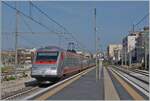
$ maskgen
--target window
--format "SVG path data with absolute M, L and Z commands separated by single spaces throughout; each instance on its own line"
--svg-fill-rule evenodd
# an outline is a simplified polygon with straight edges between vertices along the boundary
M 37 54 L 36 61 L 57 61 L 58 56 L 58 52 L 38 52 Z

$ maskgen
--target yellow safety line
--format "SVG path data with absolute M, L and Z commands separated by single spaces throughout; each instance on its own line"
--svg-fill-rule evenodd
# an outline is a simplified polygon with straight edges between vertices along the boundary
M 77 80 L 83 75 L 84 75 L 94 69 L 96 67 L 89 69 L 85 71 L 80 75 L 62 84 L 51 90 L 36 98 L 35 100 L 45 100 L 49 98 L 51 96 L 55 94 L 63 89 L 72 83 Z
M 104 66 L 104 81 L 105 89 L 104 87 L 105 91 L 105 95 L 104 93 L 105 97 L 105 100 L 120 100 L 120 99 L 116 90 L 111 79 L 109 74 L 108 73 L 108 72 Z
M 126 82 L 120 77 L 111 70 L 109 69 L 112 73 L 116 79 L 125 89 L 132 97 L 134 100 L 144 100 L 144 99 L 140 94 L 135 91 L 135 89 L 133 89 L 133 87 Z

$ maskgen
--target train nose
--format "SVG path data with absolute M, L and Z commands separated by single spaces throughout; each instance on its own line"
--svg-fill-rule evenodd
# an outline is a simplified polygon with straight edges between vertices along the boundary
M 45 72 L 45 74 L 56 75 L 57 75 L 57 71 L 55 67 L 55 69 L 51 68 L 47 69 Z
M 32 68 L 32 75 L 55 75 L 56 77 L 57 73 L 57 66 L 55 65 L 33 65 Z

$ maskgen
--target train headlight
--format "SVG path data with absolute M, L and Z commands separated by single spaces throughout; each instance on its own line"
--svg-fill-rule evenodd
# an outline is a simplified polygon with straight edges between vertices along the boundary
M 51 72 L 51 70 L 49 69 L 45 71 L 47 73 L 45 74 L 50 74 Z
M 55 70 L 49 69 L 44 72 L 47 74 L 52 75 L 56 75 L 57 71 Z
M 55 70 L 51 70 L 51 74 L 53 75 L 57 75 L 57 71 Z

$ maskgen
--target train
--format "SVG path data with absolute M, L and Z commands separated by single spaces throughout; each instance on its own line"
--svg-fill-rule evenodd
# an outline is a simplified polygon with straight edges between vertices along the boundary
M 93 58 L 85 57 L 84 55 L 78 54 L 77 53 L 65 50 L 59 47 L 53 46 L 48 46 L 46 47 L 37 49 L 35 52 L 31 69 L 31 77 L 36 79 L 36 80 L 40 82 L 45 81 L 55 82 L 56 81 L 60 79 L 65 76 L 74 74 L 79 72 L 95 65 L 95 60 Z

